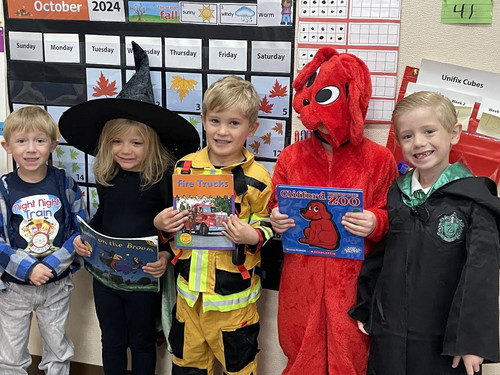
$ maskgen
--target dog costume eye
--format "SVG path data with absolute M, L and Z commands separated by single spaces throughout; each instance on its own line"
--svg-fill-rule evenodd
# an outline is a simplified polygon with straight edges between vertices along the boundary
M 317 211 L 318 213 L 319 209 L 318 207 L 314 207 L 313 209 L 316 213 Z
M 338 87 L 334 86 L 326 86 L 316 93 L 315 98 L 317 103 L 323 105 L 328 105 L 332 103 L 339 97 L 340 93 L 340 91 Z
M 305 85 L 306 87 L 310 87 L 314 82 L 319 73 L 320 69 L 320 67 L 318 67 L 318 68 L 314 73 L 307 81 Z

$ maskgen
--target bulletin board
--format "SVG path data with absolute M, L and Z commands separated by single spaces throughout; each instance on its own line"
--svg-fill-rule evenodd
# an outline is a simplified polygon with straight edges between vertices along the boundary
M 366 123 L 389 123 L 396 98 L 397 72 L 400 37 L 401 13 L 401 0 L 298 0 L 297 53 L 297 65 L 299 70 L 312 59 L 319 48 L 325 45 L 333 46 L 341 53 L 345 52 L 355 55 L 365 62 L 370 70 L 372 85 L 372 97 L 369 104 L 366 119 Z
M 292 3 L 282 4 L 280 0 L 252 2 L 233 1 L 229 3 L 205 2 L 168 2 L 124 0 L 4 0 L 6 23 L 7 79 L 10 110 L 28 104 L 43 106 L 58 121 L 62 113 L 71 106 L 89 100 L 116 96 L 134 72 L 134 64 L 131 41 L 137 42 L 148 54 L 156 103 L 185 117 L 198 131 L 202 139 L 200 147 L 205 146 L 200 116 L 203 91 L 218 78 L 230 74 L 239 75 L 253 83 L 262 99 L 259 114 L 260 126 L 258 132 L 247 141 L 247 146 L 270 171 L 281 150 L 289 142 L 291 122 L 291 91 L 294 39 L 294 25 L 288 21 L 282 25 L 283 11 L 293 14 Z M 92 157 L 70 146 L 62 138 L 52 157 L 54 166 L 66 169 L 85 190 L 91 213 L 95 212 L 98 204 L 94 177 L 92 173 Z

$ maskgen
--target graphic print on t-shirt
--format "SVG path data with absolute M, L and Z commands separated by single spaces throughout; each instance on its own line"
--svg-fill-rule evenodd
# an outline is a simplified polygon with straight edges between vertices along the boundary
M 26 251 L 34 256 L 38 256 L 54 250 L 53 242 L 59 230 L 59 224 L 55 217 L 56 212 L 63 206 L 59 198 L 53 195 L 44 194 L 25 197 L 20 199 L 13 204 L 12 211 L 14 214 L 22 216 L 23 219 L 18 229 L 20 236 L 26 240 L 27 244 Z

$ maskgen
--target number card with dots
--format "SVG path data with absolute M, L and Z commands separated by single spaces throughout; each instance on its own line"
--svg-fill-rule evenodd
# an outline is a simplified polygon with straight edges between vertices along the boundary
M 306 64 L 312 60 L 316 53 L 318 49 L 316 48 L 299 48 L 298 51 L 298 59 L 297 57 L 298 70 L 301 70 Z M 343 49 L 338 49 L 336 50 L 340 53 L 344 53 L 347 51 Z
M 333 18 L 347 18 L 347 0 L 301 0 L 299 7 L 299 13 L 301 17 Z
M 347 27 L 346 23 L 304 22 L 300 23 L 299 41 L 302 43 L 336 44 L 345 44 L 346 36 Z

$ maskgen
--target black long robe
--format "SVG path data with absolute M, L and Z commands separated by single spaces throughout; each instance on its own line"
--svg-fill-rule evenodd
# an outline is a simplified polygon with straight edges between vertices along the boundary
M 413 208 L 406 206 L 401 200 L 402 192 L 395 181 L 388 193 L 389 233 L 365 261 L 358 282 L 358 304 L 349 312 L 353 318 L 366 323 L 366 327 L 372 338 L 367 375 L 431 375 L 466 374 L 463 363 L 456 370 L 451 367 L 452 357 L 456 355 L 472 354 L 480 356 L 491 362 L 499 362 L 499 318 L 498 303 L 500 242 L 499 235 L 500 203 L 494 182 L 485 178 L 468 177 L 449 182 L 432 193 L 423 204 Z

